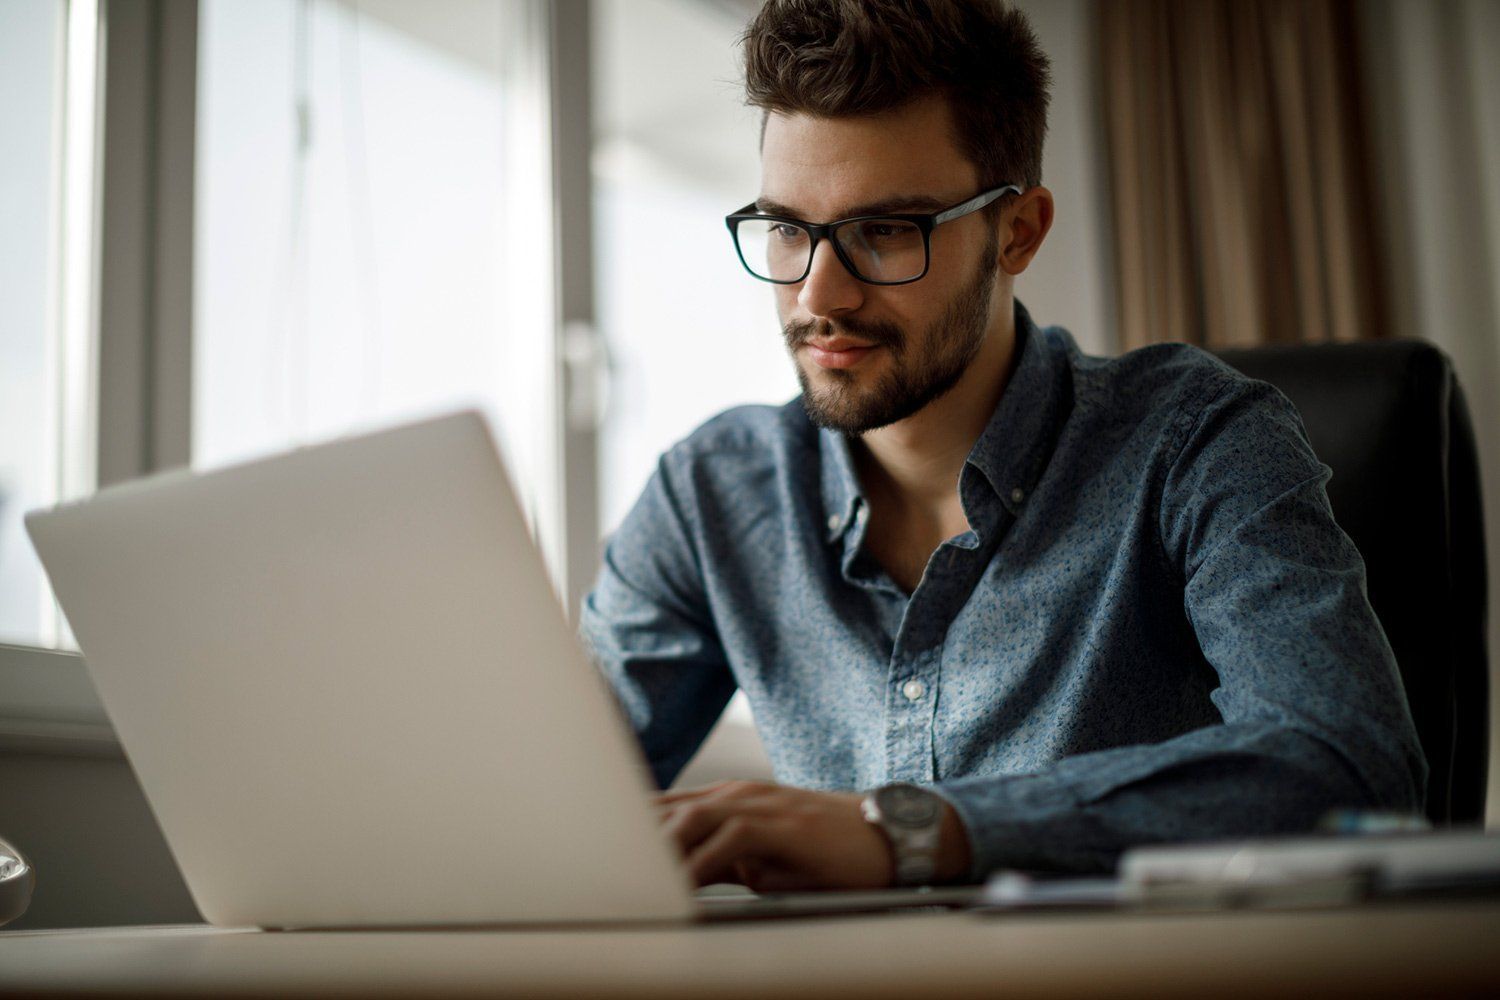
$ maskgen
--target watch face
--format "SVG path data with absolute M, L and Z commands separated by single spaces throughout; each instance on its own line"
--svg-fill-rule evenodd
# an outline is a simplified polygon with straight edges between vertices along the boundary
M 882 814 L 887 820 L 904 826 L 921 827 L 930 824 L 939 814 L 941 801 L 936 795 L 917 786 L 899 784 L 883 787 L 877 794 L 877 803 Z

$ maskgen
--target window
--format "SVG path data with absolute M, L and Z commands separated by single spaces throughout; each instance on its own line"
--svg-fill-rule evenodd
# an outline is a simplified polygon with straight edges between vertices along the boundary
M 586 0 L 450 0 L 440 5 L 399 5 L 376 0 L 205 0 L 190 4 L 128 0 L 0 0 L 0 123 L 7 140 L 0 166 L 0 516 L 0 737 L 89 733 L 108 744 L 108 727 L 21 524 L 23 511 L 188 461 L 203 468 L 464 404 L 488 410 L 555 580 L 563 584 L 569 538 L 585 564 L 597 534 L 592 505 L 569 505 L 563 486 L 563 435 L 562 364 L 556 346 L 563 286 L 555 233 L 561 221 L 587 218 L 587 200 L 559 203 L 555 72 L 587 75 L 578 44 L 561 46 L 573 63 L 558 71 L 560 11 L 588 26 Z M 588 254 L 587 227 L 569 250 Z
M 93 487 L 93 342 L 91 318 L 94 250 L 95 114 L 97 5 L 86 0 L 9 0 L 0 10 L 0 135 L 5 135 L 5 155 L 0 157 L 0 407 L 0 641 L 53 648 L 73 645 L 21 523 L 24 511 L 88 492 Z
M 554 530 L 555 447 L 549 416 L 554 410 L 552 244 L 545 96 L 533 84 L 532 27 L 526 5 L 469 0 L 427 6 L 300 0 L 207 0 L 202 6 L 199 41 L 193 410 L 193 464 L 209 466 L 459 405 L 477 405 L 491 413 L 526 505 L 544 539 Z

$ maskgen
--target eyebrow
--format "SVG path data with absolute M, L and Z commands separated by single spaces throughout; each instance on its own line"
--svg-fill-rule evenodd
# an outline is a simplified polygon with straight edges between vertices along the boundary
M 913 213 L 922 214 L 939 212 L 956 202 L 930 197 L 895 198 L 846 207 L 829 221 L 834 221 L 862 216 Z M 797 209 L 763 197 L 754 202 L 756 210 L 763 214 L 781 216 L 810 222 Z

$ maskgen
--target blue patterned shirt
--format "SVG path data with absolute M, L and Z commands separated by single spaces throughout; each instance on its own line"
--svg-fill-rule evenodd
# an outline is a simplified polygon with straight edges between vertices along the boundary
M 1419 811 L 1427 772 L 1388 643 L 1367 600 L 1362 558 L 1333 518 L 1324 488 L 1331 472 L 1315 457 L 1292 403 L 1190 345 L 1157 345 L 1108 359 L 1083 355 L 1066 330 L 1037 328 L 1017 304 L 1017 365 L 955 485 L 970 527 L 935 550 L 915 591 L 906 594 L 864 549 L 867 508 L 845 438 L 811 424 L 799 402 L 726 411 L 666 453 L 638 503 L 608 543 L 602 573 L 583 610 L 582 632 L 632 722 L 657 781 L 665 788 L 698 748 L 736 688 L 744 689 L 778 781 L 805 788 L 855 790 L 901 780 L 931 786 L 954 806 L 971 839 L 974 879 L 1000 866 L 1083 871 L 1109 869 L 1123 849 L 1138 843 L 1307 831 L 1331 807 Z

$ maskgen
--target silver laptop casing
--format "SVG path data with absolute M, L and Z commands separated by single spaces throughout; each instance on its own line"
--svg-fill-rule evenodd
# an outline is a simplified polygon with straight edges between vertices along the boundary
M 27 527 L 77 638 L 104 705 L 202 914 L 217 926 L 383 926 L 685 918 L 695 912 L 689 883 L 652 810 L 650 774 L 605 682 L 585 658 L 555 598 L 483 416 L 465 412 L 202 474 L 174 473 L 105 490 L 90 500 L 27 516 Z

